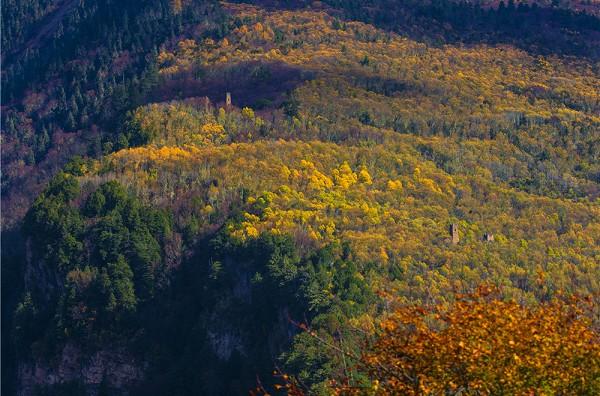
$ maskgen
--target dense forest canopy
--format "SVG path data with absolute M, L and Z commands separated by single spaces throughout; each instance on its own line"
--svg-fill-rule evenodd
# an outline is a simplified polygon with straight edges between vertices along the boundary
M 25 395 L 125 394 L 136 395 L 221 395 L 278 392 L 292 394 L 538 394 L 594 394 L 598 391 L 600 275 L 600 21 L 594 1 L 287 1 L 219 2 L 210 0 L 76 1 L 10 1 L 2 9 L 2 228 L 2 393 Z

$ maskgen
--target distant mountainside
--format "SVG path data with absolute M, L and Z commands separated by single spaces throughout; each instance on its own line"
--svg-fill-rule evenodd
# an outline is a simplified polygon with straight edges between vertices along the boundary
M 217 24 L 220 17 L 211 15 L 216 8 L 215 2 L 193 2 L 182 12 L 174 13 L 168 0 L 123 1 L 99 0 L 88 2 L 69 1 L 49 3 L 38 1 L 24 3 L 19 7 L 3 7 L 3 20 L 10 22 L 3 25 L 7 31 L 2 37 L 12 44 L 4 46 L 2 79 L 3 119 L 3 167 L 2 184 L 4 192 L 2 200 L 5 211 L 4 228 L 21 219 L 34 198 L 48 180 L 73 155 L 101 155 L 105 141 L 109 140 L 128 110 L 143 102 L 148 88 L 153 82 L 153 53 L 161 43 L 183 32 L 184 28 L 210 20 Z M 212 22 L 206 22 L 205 29 L 214 29 Z
M 195 29 L 206 29 L 210 35 L 222 35 L 225 28 L 222 16 L 211 15 L 217 10 L 215 2 L 182 2 L 178 12 L 172 12 L 175 3 L 167 1 L 118 2 L 103 0 L 83 3 L 34 1 L 3 8 L 3 41 L 3 121 L 4 141 L 3 204 L 6 208 L 5 227 L 21 218 L 48 178 L 74 154 L 100 156 L 105 150 L 103 144 L 113 139 L 126 111 L 153 99 L 148 97 L 149 86 L 155 83 L 153 67 L 158 47 L 167 40 Z M 574 14 L 566 10 L 510 6 L 502 10 L 488 11 L 464 3 L 456 4 L 449 1 L 425 2 L 410 0 L 388 2 L 381 0 L 366 2 L 337 2 L 332 0 L 318 3 L 296 2 L 259 2 L 271 7 L 301 7 L 311 5 L 342 18 L 358 19 L 432 45 L 464 43 L 470 45 L 479 43 L 513 45 L 535 54 L 583 56 L 597 61 L 600 47 L 600 22 L 593 16 Z
M 517 6 L 521 4 L 534 5 L 550 8 L 568 9 L 580 12 L 584 12 L 597 15 L 600 11 L 600 1 L 596 0 L 536 0 L 530 1 L 508 0 L 500 1 L 502 0 L 471 0 L 470 3 L 482 6 L 495 7 L 499 7 L 501 2 L 506 6 L 513 4 Z
M 327 394 L 331 379 L 341 381 L 353 372 L 342 351 L 361 351 L 364 329 L 373 328 L 388 312 L 387 292 L 402 304 L 450 306 L 458 293 L 471 293 L 483 283 L 497 286 L 501 297 L 532 308 L 561 296 L 585 296 L 597 307 L 600 300 L 600 25 L 594 2 L 478 4 L 448 1 L 259 1 L 251 2 L 98 0 L 73 2 L 33 1 L 3 8 L 3 29 L 2 186 L 3 240 L 2 259 L 3 393 L 23 395 L 120 394 L 140 395 L 245 394 L 258 383 L 272 385 L 274 367 L 292 375 L 315 394 Z M 598 330 L 598 315 L 589 314 L 590 327 Z

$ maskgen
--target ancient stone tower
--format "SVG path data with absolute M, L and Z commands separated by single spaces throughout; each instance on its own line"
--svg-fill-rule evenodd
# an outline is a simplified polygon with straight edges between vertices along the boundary
M 485 233 L 483 237 L 483 240 L 486 242 L 490 242 L 494 241 L 494 235 L 491 233 Z
M 450 225 L 450 229 L 451 239 L 452 244 L 457 244 L 459 243 L 458 226 L 455 222 Z
M 226 99 L 225 104 L 228 109 L 231 108 L 232 102 L 231 98 L 231 94 L 232 93 L 228 92 L 226 94 Z

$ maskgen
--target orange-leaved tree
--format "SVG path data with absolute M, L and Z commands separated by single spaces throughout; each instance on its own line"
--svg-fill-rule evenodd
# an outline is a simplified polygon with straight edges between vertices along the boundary
M 483 287 L 473 294 L 460 295 L 450 307 L 412 307 L 402 306 L 395 308 L 382 319 L 374 335 L 366 344 L 360 356 L 355 356 L 357 363 L 356 370 L 364 375 L 353 378 L 369 378 L 360 382 L 348 378 L 331 382 L 332 394 L 344 395 L 600 395 L 600 335 L 593 329 L 591 321 L 585 311 L 590 307 L 581 300 L 557 301 L 541 304 L 535 307 L 525 307 L 513 301 L 504 301 L 494 289 Z M 285 375 L 286 385 L 282 388 L 292 395 L 303 394 L 301 388 Z
M 371 389 L 375 395 L 404 394 L 409 395 L 440 394 L 533 395 L 548 394 L 575 395 L 600 394 L 600 339 L 598 333 L 594 332 L 580 305 L 555 301 L 535 307 L 524 307 L 513 301 L 503 301 L 487 287 L 475 294 L 459 297 L 450 309 L 411 307 L 398 308 L 381 322 L 381 331 L 361 357 L 359 367 L 367 372 L 372 382 Z M 338 388 L 339 394 L 364 394 L 364 388 L 344 386 Z

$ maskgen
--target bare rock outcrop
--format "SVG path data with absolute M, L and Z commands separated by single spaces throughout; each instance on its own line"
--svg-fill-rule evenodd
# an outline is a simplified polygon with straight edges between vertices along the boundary
M 118 349 L 104 349 L 91 354 L 86 354 L 76 345 L 72 343 L 67 343 L 55 360 L 51 361 L 36 360 L 22 363 L 18 368 L 19 384 L 19 396 L 27 396 L 34 395 L 36 388 L 56 385 L 73 381 L 79 381 L 84 384 L 90 395 L 94 395 L 101 384 L 104 380 L 109 388 L 117 390 L 123 390 L 143 380 L 144 372 L 143 366 L 137 362 L 132 356 L 123 350 Z

